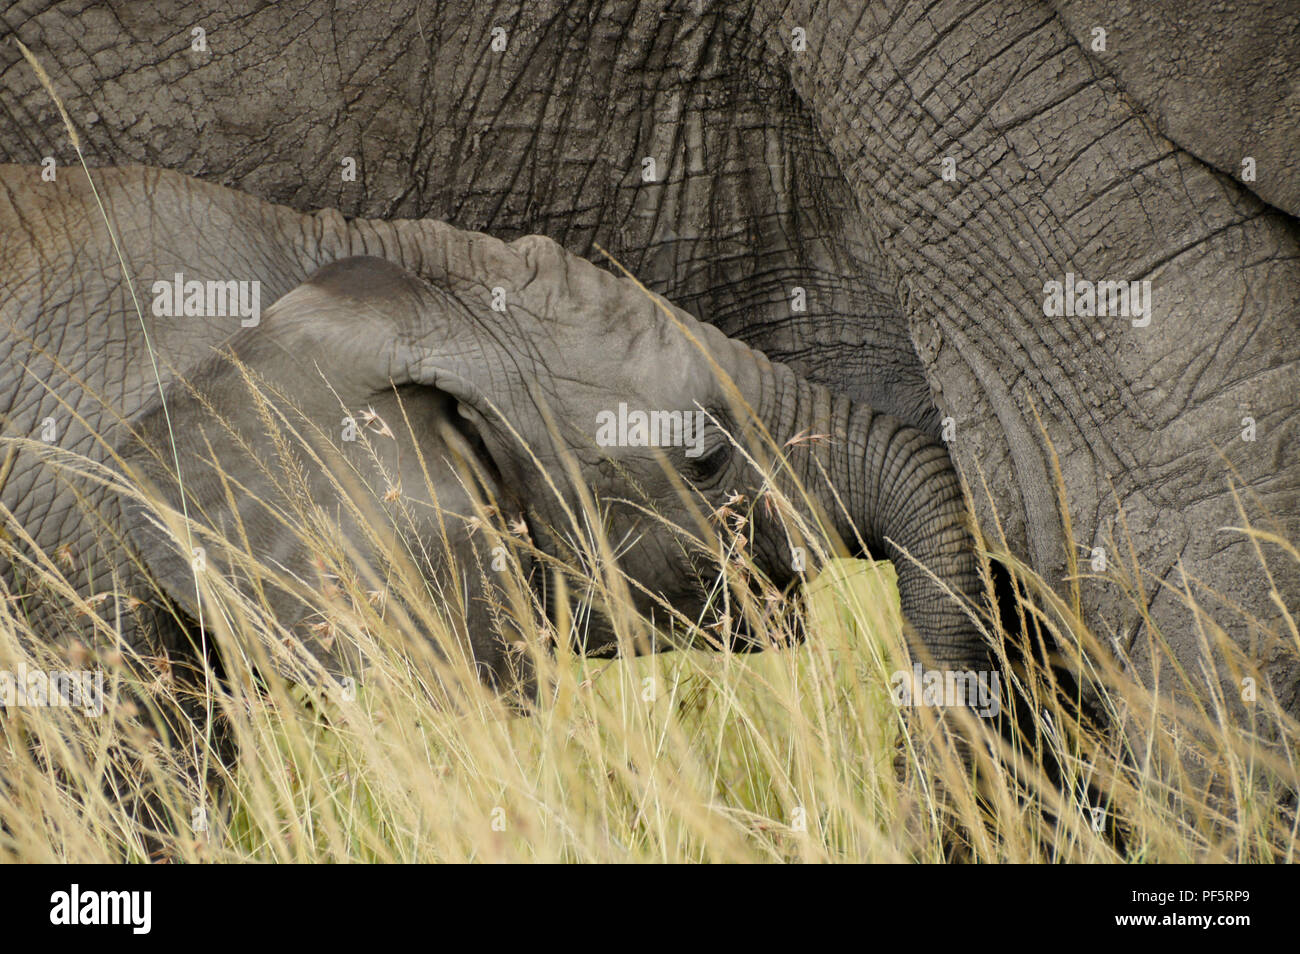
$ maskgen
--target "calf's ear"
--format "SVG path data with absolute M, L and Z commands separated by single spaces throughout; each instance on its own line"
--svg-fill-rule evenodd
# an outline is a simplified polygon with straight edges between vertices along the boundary
M 148 575 L 176 605 L 197 620 L 203 587 L 224 579 L 294 633 L 309 652 L 302 671 L 285 674 L 301 681 L 316 662 L 335 675 L 355 671 L 355 662 L 333 638 L 309 597 L 329 586 L 317 547 L 330 541 L 329 525 L 320 525 L 321 515 L 369 507 L 383 528 L 383 472 L 416 459 L 375 461 L 375 447 L 400 454 L 404 433 L 383 441 L 349 441 L 366 423 L 360 414 L 380 397 L 404 385 L 418 385 L 410 399 L 424 402 L 425 420 L 435 420 L 437 403 L 472 398 L 455 359 L 412 350 L 425 323 L 468 320 L 463 316 L 430 313 L 441 299 L 427 285 L 385 260 L 354 257 L 326 267 L 268 308 L 257 326 L 239 330 L 224 350 L 177 374 L 160 395 L 130 420 L 117 449 L 127 474 L 145 493 L 123 499 L 127 538 Z M 347 541 L 357 557 L 376 572 L 395 552 L 367 520 L 340 521 L 360 538 Z

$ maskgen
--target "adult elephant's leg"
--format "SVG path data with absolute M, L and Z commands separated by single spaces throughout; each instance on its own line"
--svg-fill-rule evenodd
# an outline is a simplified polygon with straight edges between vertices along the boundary
M 805 2 L 762 4 L 759 28 L 814 114 L 898 277 L 899 299 L 942 411 L 956 420 L 955 456 L 968 475 L 987 474 L 1010 538 L 1052 582 L 1063 588 L 1067 555 L 1105 546 L 1114 564 L 1122 514 L 1147 574 L 1142 580 L 1164 634 L 1192 673 L 1199 672 L 1198 632 L 1180 607 L 1181 565 L 1195 590 L 1241 643 L 1261 639 L 1263 661 L 1271 660 L 1263 630 L 1279 631 L 1279 615 L 1253 545 L 1225 526 L 1242 524 L 1229 485 L 1239 487 L 1251 521 L 1295 539 L 1300 535 L 1300 470 L 1295 455 L 1294 381 L 1300 366 L 1296 311 L 1300 293 L 1300 247 L 1295 220 L 1277 213 L 1157 134 L 1111 80 L 1092 64 L 1047 5 L 996 0 L 934 4 L 894 0 L 861 9 Z M 1044 284 L 1078 279 L 1152 282 L 1152 318 L 1143 328 L 1122 317 L 1044 317 Z M 1100 634 L 1132 638 L 1138 623 L 1113 585 L 1089 579 L 1082 595 Z M 1060 461 L 1070 502 L 1072 539 L 1064 540 L 1052 486 L 1052 455 L 1035 417 L 1039 415 Z M 1293 611 L 1300 596 L 1295 570 L 1275 547 L 1263 546 L 1280 595 Z M 1275 687 L 1296 707 L 1297 673 L 1281 661 L 1271 671 Z M 1150 666 L 1145 638 L 1130 647 L 1140 671 Z M 793 29 L 807 31 L 807 51 L 790 50 Z M 1256 627 L 1224 602 L 1237 602 L 1261 621 Z M 955 180 L 943 179 L 944 158 L 954 159 Z

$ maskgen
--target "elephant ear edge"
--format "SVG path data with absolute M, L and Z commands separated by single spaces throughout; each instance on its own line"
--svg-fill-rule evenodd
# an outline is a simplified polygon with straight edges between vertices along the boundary
M 186 385 L 176 381 L 129 422 L 128 435 L 118 442 L 117 452 L 133 489 L 122 502 L 125 541 L 140 563 L 146 578 L 175 608 L 197 623 L 200 619 L 199 573 L 219 574 L 250 598 L 255 593 L 245 572 L 232 568 L 220 549 L 208 546 L 203 530 L 212 531 L 235 544 L 246 533 L 260 563 L 277 563 L 300 574 L 309 567 L 310 555 L 303 543 L 272 532 L 266 498 L 274 498 L 267 482 L 258 478 L 255 464 L 238 446 L 238 441 Z M 258 587 L 275 617 L 296 632 L 303 619 L 304 603 L 263 576 Z M 350 667 L 308 633 L 298 632 L 309 653 L 329 674 L 345 674 Z M 223 377 L 237 373 L 232 362 L 219 356 L 200 366 L 192 380 L 224 384 Z M 278 669 L 291 680 L 318 682 L 314 664 Z M 165 514 L 168 510 L 188 521 L 194 532 Z M 175 467 L 179 459 L 182 479 L 177 478 Z
M 181 544 L 163 524 L 158 509 L 144 499 L 151 498 L 180 510 L 179 494 L 168 494 L 163 488 L 179 486 L 174 474 L 168 474 L 158 457 L 168 451 L 166 447 L 155 449 L 150 440 L 157 430 L 155 421 L 162 416 L 163 402 L 156 398 L 127 423 L 128 435 L 117 443 L 116 451 L 134 491 L 124 497 L 121 507 L 126 541 L 139 557 L 150 580 L 179 608 L 192 618 L 198 618 L 197 589 L 193 565 L 180 548 Z

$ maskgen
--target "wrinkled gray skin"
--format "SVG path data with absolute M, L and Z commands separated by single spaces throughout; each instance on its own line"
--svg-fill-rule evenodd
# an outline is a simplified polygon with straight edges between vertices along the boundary
M 1105 548 L 1111 568 L 1133 548 L 1153 617 L 1193 679 L 1202 671 L 1201 636 L 1181 606 L 1183 579 L 1266 673 L 1287 707 L 1300 712 L 1300 678 L 1281 615 L 1258 564 L 1262 552 L 1284 605 L 1300 606 L 1300 574 L 1275 546 L 1245 541 L 1233 486 L 1253 523 L 1295 541 L 1300 535 L 1297 303 L 1300 299 L 1300 181 L 1292 153 L 1300 137 L 1300 14 L 1293 3 L 1168 0 L 1118 6 L 1099 0 L 882 0 L 865 5 L 804 2 L 534 2 L 508 9 L 462 1 L 343 5 L 162 0 L 104 7 L 19 0 L 0 19 L 43 59 L 84 134 L 91 163 L 141 162 L 183 170 L 304 211 L 325 206 L 368 217 L 427 216 L 509 238 L 539 232 L 590 258 L 599 242 L 664 297 L 818 381 L 938 435 L 941 418 L 954 419 L 954 459 L 977 490 L 977 514 L 992 536 L 994 508 L 1011 549 L 1065 593 L 1067 557 Z M 11 45 L 0 44 L 6 107 L 0 111 L 0 149 L 13 161 L 73 160 L 53 107 Z M 1152 279 L 1157 301 L 1152 326 L 1136 329 L 1121 319 L 1043 318 L 1043 283 L 1071 272 L 1095 280 Z M 1080 582 L 1081 603 L 1092 626 L 1126 650 L 1138 674 L 1151 675 L 1150 634 L 1117 584 L 1103 574 Z M 1066 485 L 1072 539 L 1065 538 L 1053 488 L 1054 455 Z M 207 30 L 208 53 L 191 51 L 191 26 Z M 656 157 L 659 181 L 642 181 L 642 158 Z M 807 312 L 790 309 L 795 285 L 807 291 Z M 509 33 L 504 52 L 489 49 L 496 25 Z M 956 181 L 939 178 L 944 156 L 956 159 Z M 1256 180 L 1240 182 L 1244 157 L 1256 159 Z M 356 182 L 339 176 L 346 156 L 357 160 Z M 1255 419 L 1256 441 L 1242 441 L 1243 417 Z M 1106 49 L 1093 49 L 1096 26 L 1107 30 Z M 803 29 L 808 48 L 793 49 L 794 29 Z
M 676 308 L 670 317 L 641 290 L 538 236 L 509 243 L 432 221 L 346 221 L 335 211 L 305 215 L 170 172 L 133 167 L 95 170 L 95 180 L 146 310 L 142 327 L 84 173 L 70 171 L 44 184 L 36 167 L 0 166 L 0 249 L 7 267 L 0 319 L 9 328 L 3 370 L 6 434 L 34 436 L 47 416 L 58 422 L 57 447 L 116 465 L 113 450 L 180 508 L 170 475 L 173 433 L 192 515 L 237 541 L 244 532 L 256 557 L 315 587 L 324 586 L 310 552 L 276 515 L 293 515 L 292 497 L 275 486 L 287 468 L 246 385 L 245 372 L 284 396 L 272 398 L 321 456 L 297 455 L 311 498 L 328 506 L 337 492 L 329 480 L 355 464 L 371 507 L 395 483 L 427 556 L 420 568 L 442 585 L 443 539 L 463 566 L 488 565 L 487 543 L 456 519 L 473 514 L 463 483 L 473 471 L 507 518 L 521 512 L 542 550 L 572 563 L 562 541 L 574 532 L 565 510 L 582 513 L 579 487 L 590 488 L 607 511 L 608 531 L 645 613 L 660 599 L 693 619 L 701 613 L 712 578 L 705 553 L 684 546 L 660 521 L 692 529 L 736 492 L 753 505 L 762 479 L 716 426 L 707 431 L 698 457 L 686 449 L 596 446 L 597 414 L 625 403 L 636 410 L 708 410 L 748 442 L 740 406 L 752 407 L 779 447 L 798 434 L 832 434 L 835 441 L 793 445 L 788 464 L 845 541 L 858 538 L 896 563 L 904 613 L 927 653 L 942 664 L 980 667 L 984 650 L 968 617 L 905 552 L 970 601 L 980 596 L 959 486 L 943 445 L 912 428 L 808 382 Z M 83 595 L 112 588 L 147 599 L 151 582 L 192 615 L 196 610 L 190 554 L 118 494 L 61 472 L 57 463 L 30 446 L 21 452 L 2 497 L 18 523 L 50 554 L 69 547 L 77 566 L 68 574 Z M 147 289 L 179 272 L 194 280 L 258 280 L 269 307 L 256 327 L 239 328 L 239 318 L 157 316 Z M 484 602 L 502 598 L 471 571 L 462 596 L 446 596 L 477 661 L 497 684 L 512 681 L 508 634 L 494 631 Z M 756 505 L 750 537 L 756 562 L 779 586 L 793 580 L 792 540 L 783 521 Z M 371 467 L 361 446 L 335 451 L 341 418 L 372 407 L 396 435 L 373 439 L 388 477 Z M 272 607 L 332 669 L 342 668 L 290 592 L 271 594 Z M 158 360 L 168 419 L 162 410 L 143 328 Z M 608 631 L 595 630 L 584 648 L 607 650 Z M 382 577 L 383 547 L 362 554 Z M 570 456 L 580 467 L 575 487 L 564 464 Z M 362 540 L 355 522 L 343 522 L 345 537 Z M 559 498 L 546 492 L 543 474 L 559 485 Z M 491 307 L 496 289 L 504 290 L 504 311 Z M 748 452 L 767 456 L 755 437 Z M 437 502 L 425 491 L 427 467 Z M 225 477 L 203 464 L 211 455 Z

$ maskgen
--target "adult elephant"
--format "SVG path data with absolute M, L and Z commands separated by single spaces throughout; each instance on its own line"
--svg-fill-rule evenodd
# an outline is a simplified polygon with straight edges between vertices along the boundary
M 505 242 L 433 221 L 346 220 L 333 210 L 306 215 L 166 170 L 130 167 L 69 172 L 47 183 L 36 166 L 0 166 L 1 321 L 7 332 L 0 377 L 4 432 L 17 456 L 0 491 L 11 525 L 7 583 L 28 566 L 49 578 L 55 553 L 68 555 L 59 573 L 81 601 L 103 591 L 133 597 L 155 617 L 178 605 L 199 620 L 210 567 L 262 601 L 328 670 L 347 670 L 304 592 L 326 587 L 329 575 L 313 540 L 351 538 L 363 581 L 382 580 L 403 549 L 441 594 L 449 622 L 493 684 L 514 685 L 529 668 L 508 652 L 514 630 L 492 572 L 474 487 L 505 517 L 524 520 L 543 555 L 578 568 L 586 555 L 590 493 L 642 614 L 664 608 L 701 624 L 718 601 L 711 517 L 743 517 L 745 542 L 727 541 L 781 588 L 797 578 L 815 518 L 852 546 L 860 540 L 896 562 L 903 611 L 927 657 L 952 669 L 985 669 L 986 649 L 970 614 L 982 595 L 961 490 L 943 445 L 914 428 L 797 377 L 792 371 L 538 235 Z M 28 614 L 45 636 L 76 625 L 66 588 L 54 584 Z M 129 489 L 142 478 L 197 526 L 171 525 Z M 364 447 L 338 429 L 364 416 L 379 420 L 383 439 Z M 244 546 L 273 573 L 264 581 L 220 548 L 222 538 Z M 615 648 L 614 629 L 601 619 L 581 637 L 588 652 Z M 147 640 L 153 619 L 147 618 L 126 637 Z M 95 479 L 97 465 L 131 480 Z
M 753 3 L 531 3 L 516 9 L 447 2 L 322 11 L 315 5 L 126 4 L 111 14 L 20 1 L 3 21 L 42 56 L 85 127 L 93 162 L 141 161 L 175 167 L 304 209 L 329 206 L 365 216 L 427 215 L 507 236 L 540 232 L 585 255 L 599 242 L 675 303 L 821 381 L 937 434 L 949 418 L 952 455 L 978 489 L 979 517 L 991 528 L 994 508 L 1012 549 L 1064 592 L 1077 585 L 1087 619 L 1148 676 L 1154 652 L 1142 602 L 1185 666 L 1200 671 L 1201 637 L 1184 606 L 1190 593 L 1262 664 L 1287 708 L 1300 709 L 1300 668 L 1284 640 L 1300 594 L 1300 572 L 1278 547 L 1223 528 L 1250 522 L 1293 542 L 1300 534 L 1294 376 L 1300 361 L 1297 181 L 1285 151 L 1297 140 L 1296 13 L 1284 4 L 1155 3 L 1118 13 L 1083 0 L 886 0 L 863 7 L 762 0 Z M 0 125 L 10 158 L 67 157 L 52 109 L 8 48 L 0 65 L 16 94 Z M 1151 281 L 1152 320 L 1044 313 L 1047 283 Z M 1077 556 L 1106 552 L 1110 569 L 1069 581 Z M 1113 576 L 1120 561 L 1141 567 L 1127 584 Z M 1063 514 L 1053 487 L 1058 468 L 1068 503 Z

